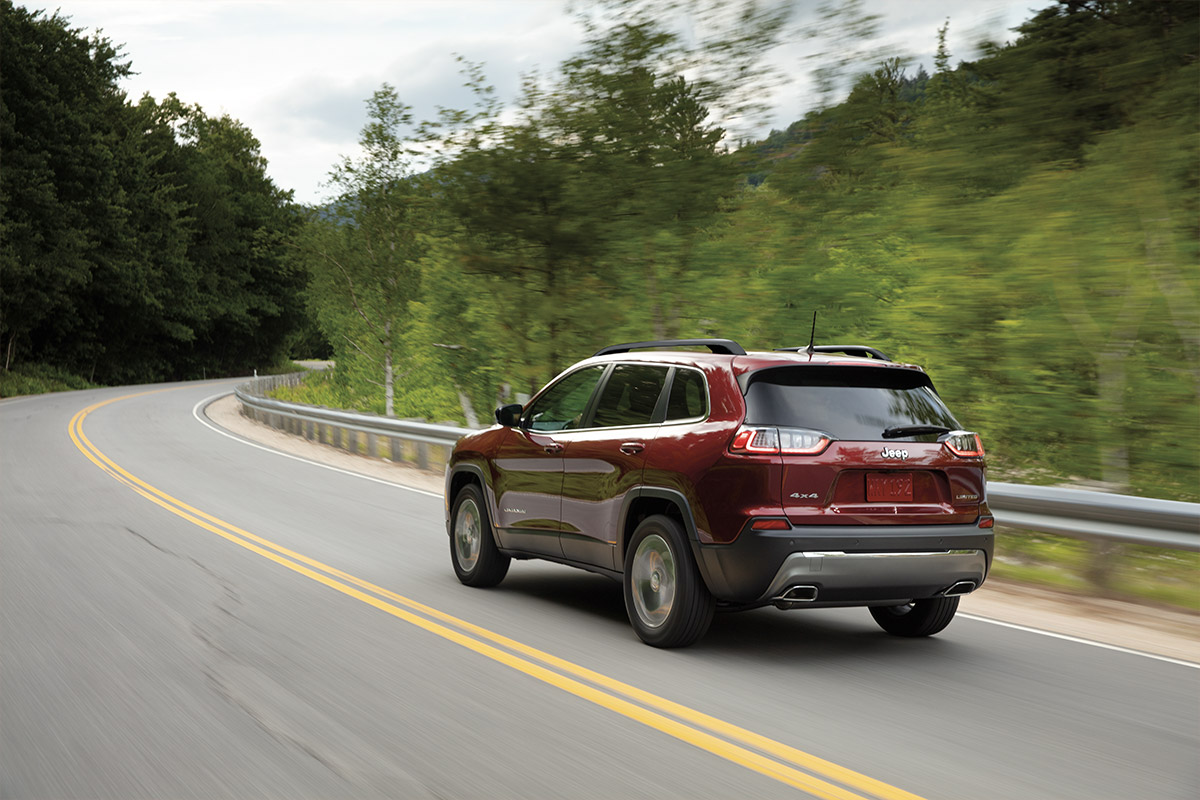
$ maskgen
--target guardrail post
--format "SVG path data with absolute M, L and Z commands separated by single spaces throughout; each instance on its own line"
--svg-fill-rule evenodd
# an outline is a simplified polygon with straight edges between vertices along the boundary
M 366 433 L 366 455 L 373 458 L 378 458 L 378 449 L 377 436 L 372 433 Z
M 1083 575 L 1093 589 L 1103 596 L 1113 595 L 1112 581 L 1114 564 L 1118 562 L 1123 554 L 1124 548 L 1121 543 L 1112 541 L 1098 540 L 1090 543 L 1088 562 L 1084 567 Z

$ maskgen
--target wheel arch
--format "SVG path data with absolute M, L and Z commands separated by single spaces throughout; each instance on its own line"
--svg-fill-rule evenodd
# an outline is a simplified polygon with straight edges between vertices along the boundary
M 626 550 L 632 534 L 642 520 L 649 516 L 660 514 L 671 518 L 683 525 L 688 538 L 694 549 L 699 540 L 690 503 L 680 491 L 659 487 L 639 487 L 626 497 L 621 513 L 619 525 L 618 551 L 616 555 L 616 566 L 623 564 Z
M 460 462 L 454 466 L 447 475 L 445 494 L 446 518 L 446 530 L 448 535 L 452 535 L 452 522 L 450 514 L 455 498 L 464 486 L 471 484 L 475 484 L 479 486 L 484 502 L 488 506 L 487 511 L 490 519 L 495 519 L 494 511 L 485 471 L 479 465 L 469 462 Z

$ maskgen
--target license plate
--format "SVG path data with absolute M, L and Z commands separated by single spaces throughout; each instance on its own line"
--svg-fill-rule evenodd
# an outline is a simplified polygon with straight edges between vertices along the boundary
M 866 498 L 868 502 L 911 502 L 913 498 L 913 484 L 912 475 L 908 473 L 867 473 L 866 478 Z

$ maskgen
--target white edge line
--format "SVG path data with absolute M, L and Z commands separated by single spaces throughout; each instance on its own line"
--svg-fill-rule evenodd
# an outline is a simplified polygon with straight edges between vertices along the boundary
M 1139 656 L 1200 670 L 1200 664 L 1188 661 L 1088 639 L 1053 632 L 967 613 L 960 613 L 956 616 L 991 624 L 1068 641 L 1097 647 L 1122 653 Z
M 205 426 L 222 435 L 246 445 L 277 455 L 306 463 L 340 473 L 428 496 L 442 499 L 441 494 L 415 488 L 332 466 L 323 463 L 270 448 L 231 433 L 205 419 L 200 412 L 201 408 L 222 397 L 233 393 L 221 392 L 198 402 L 193 409 L 193 416 Z M 1123 653 L 1152 659 L 1200 670 L 1200 664 L 1147 652 L 1030 627 L 966 613 L 958 613 L 959 617 L 1068 641 Z
M 198 402 L 193 408 L 193 415 L 201 424 L 222 435 L 241 443 L 273 454 L 344 474 L 381 484 L 440 499 L 444 498 L 442 494 L 419 489 L 402 484 L 347 470 L 265 446 L 229 432 L 212 422 L 205 419 L 200 410 L 215 400 L 233 394 L 227 391 L 213 395 Z

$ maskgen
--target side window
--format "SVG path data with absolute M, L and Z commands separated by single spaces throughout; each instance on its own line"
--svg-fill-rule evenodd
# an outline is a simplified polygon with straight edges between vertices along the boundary
M 707 411 L 706 392 L 706 382 L 702 373 L 691 369 L 678 368 L 675 373 L 668 402 L 666 420 L 697 418 L 705 416 Z
M 620 364 L 614 368 L 600 395 L 592 425 L 596 427 L 606 427 L 645 424 L 652 422 L 653 414 L 664 385 L 668 368 L 660 366 L 633 364 Z
M 553 431 L 579 428 L 589 400 L 605 368 L 602 364 L 573 372 L 546 390 L 527 411 L 524 418 L 526 427 L 535 431 Z

